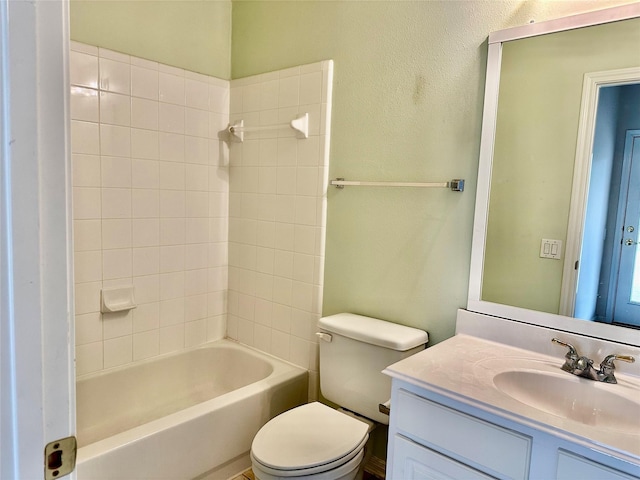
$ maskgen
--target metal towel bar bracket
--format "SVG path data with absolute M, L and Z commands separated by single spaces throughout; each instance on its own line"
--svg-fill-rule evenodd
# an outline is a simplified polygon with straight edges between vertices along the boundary
M 334 180 L 331 180 L 330 184 L 341 189 L 347 186 L 369 186 L 392 187 L 404 187 L 437 188 L 449 188 L 453 191 L 459 192 L 463 192 L 465 180 L 463 179 L 454 179 L 448 182 L 432 183 L 397 182 L 382 182 L 360 181 L 348 181 L 343 178 L 338 178 Z

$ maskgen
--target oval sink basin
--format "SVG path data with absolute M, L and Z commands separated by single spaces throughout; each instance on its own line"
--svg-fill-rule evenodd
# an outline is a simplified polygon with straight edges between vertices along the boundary
M 573 376 L 569 374 L 530 370 L 507 370 L 493 376 L 493 382 L 497 389 L 516 400 L 529 406 L 553 415 L 600 428 L 630 434 L 640 434 L 640 400 L 632 389 L 621 386 L 597 382 Z

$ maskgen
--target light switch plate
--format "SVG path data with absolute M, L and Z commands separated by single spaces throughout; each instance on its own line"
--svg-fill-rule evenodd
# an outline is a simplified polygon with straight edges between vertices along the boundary
M 546 239 L 541 239 L 540 258 L 562 259 L 562 240 Z

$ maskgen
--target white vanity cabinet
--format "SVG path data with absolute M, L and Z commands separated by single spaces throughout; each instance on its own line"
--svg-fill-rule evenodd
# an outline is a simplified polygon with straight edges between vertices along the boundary
M 640 466 L 626 459 L 613 457 L 610 453 L 576 444 L 561 438 L 475 408 L 467 406 L 436 393 L 394 379 L 393 383 L 387 466 L 387 480 L 499 479 L 564 480 L 636 480 L 640 478 Z
M 640 398 L 640 379 L 619 372 L 617 386 L 576 377 L 562 370 L 563 355 L 552 356 L 465 334 L 457 335 L 387 367 L 383 372 L 392 379 L 387 472 L 387 480 L 440 479 L 481 479 L 492 478 L 522 480 L 640 480 L 640 407 L 635 399 Z M 525 404 L 501 390 L 497 381 L 504 372 L 517 379 L 521 387 L 526 389 L 533 405 Z M 551 344 L 552 333 L 542 332 L 543 345 Z M 608 394 L 612 395 L 599 404 L 586 401 Z M 619 395 L 627 395 L 628 403 L 613 403 Z M 532 372 L 542 376 L 537 381 L 530 381 Z M 535 333 L 525 337 L 532 343 Z M 606 346 L 607 351 L 616 351 L 613 347 Z

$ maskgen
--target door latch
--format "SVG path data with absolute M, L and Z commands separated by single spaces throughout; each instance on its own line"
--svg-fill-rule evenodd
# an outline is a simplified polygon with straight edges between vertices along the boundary
M 68 475 L 75 469 L 77 449 L 77 442 L 75 436 L 72 436 L 51 442 L 45 446 L 44 457 L 44 476 L 45 480 L 53 480 Z

